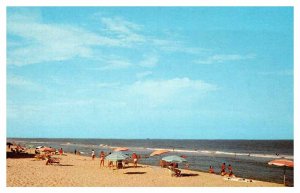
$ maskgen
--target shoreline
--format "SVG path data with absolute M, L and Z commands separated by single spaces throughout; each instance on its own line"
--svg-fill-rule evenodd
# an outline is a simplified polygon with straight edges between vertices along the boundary
M 240 181 L 243 178 L 233 178 L 229 179 L 226 177 L 214 174 L 191 170 L 181 169 L 183 176 L 181 177 L 172 177 L 168 169 L 150 165 L 138 164 L 139 167 L 133 168 L 131 163 L 126 169 L 110 169 L 107 167 L 100 167 L 100 161 L 98 157 L 94 160 L 89 157 L 82 155 L 75 155 L 70 153 L 66 153 L 65 156 L 54 155 L 53 157 L 61 158 L 60 165 L 46 165 L 46 160 L 36 161 L 35 158 L 6 158 L 7 177 L 6 180 L 7 187 L 91 187 L 175 187 L 173 186 L 180 187 L 284 187 L 283 184 L 254 180 L 250 182 L 246 180 Z M 105 166 L 107 166 L 107 162 L 105 159 Z

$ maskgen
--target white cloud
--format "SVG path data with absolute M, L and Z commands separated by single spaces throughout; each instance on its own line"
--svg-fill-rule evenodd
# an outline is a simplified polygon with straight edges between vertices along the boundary
M 134 30 L 135 31 L 139 31 L 143 28 L 141 26 L 131 22 L 125 20 L 119 17 L 114 17 L 116 18 L 101 18 L 101 22 L 107 27 L 107 29 L 113 32 L 119 33 L 132 34 Z
M 158 63 L 159 57 L 156 55 L 144 55 L 141 60 L 142 61 L 138 62 L 135 64 L 127 59 L 116 56 L 112 55 L 114 56 L 102 56 L 104 57 L 100 59 L 100 62 L 98 67 L 93 67 L 88 69 L 93 70 L 103 70 L 101 71 L 110 70 L 116 70 L 125 69 L 133 66 L 136 65 L 147 68 L 151 68 L 155 67 Z
M 82 57 L 88 57 L 93 56 L 92 46 L 99 45 L 107 45 L 112 46 L 118 44 L 115 40 L 100 36 L 96 34 L 87 31 L 83 29 L 65 25 L 45 24 L 39 22 L 41 21 L 30 20 L 26 21 L 22 20 L 15 20 L 20 17 L 12 17 L 8 16 L 8 27 L 7 25 L 8 34 L 21 37 L 24 42 L 23 47 L 11 47 L 8 51 L 8 64 L 13 64 L 19 66 L 43 62 L 65 60 L 70 59 L 77 56 Z M 11 46 L 9 39 L 8 40 L 8 46 Z
M 197 54 L 208 51 L 208 49 L 204 49 L 199 47 L 192 47 L 185 45 L 185 43 L 176 39 L 166 39 L 150 38 L 149 41 L 150 42 L 155 46 L 157 46 L 160 50 L 168 52 L 175 52 L 191 54 Z
M 36 83 L 32 81 L 19 76 L 8 76 L 7 81 L 7 85 L 10 86 L 17 87 L 22 89 L 33 90 L 37 90 L 39 91 L 43 89 L 43 87 L 37 83 Z
M 251 54 L 246 55 L 230 54 L 217 54 L 212 56 L 211 56 L 205 59 L 200 59 L 195 61 L 195 63 L 204 64 L 222 63 L 224 62 L 231 61 L 235 61 L 251 59 L 255 58 L 255 55 Z
M 88 69 L 95 70 L 99 70 L 103 71 L 110 70 L 118 70 L 127 68 L 133 65 L 130 61 L 128 61 L 125 59 L 109 59 L 111 60 L 103 61 L 103 64 L 100 64 L 100 67 L 90 68 Z
M 192 98 L 196 98 L 201 96 L 210 91 L 213 91 L 217 89 L 215 85 L 207 83 L 203 81 L 199 80 L 192 80 L 188 78 L 173 78 L 175 79 L 163 80 L 156 80 L 136 81 L 135 83 L 128 87 L 128 92 L 132 96 L 138 99 L 144 99 L 147 103 L 151 103 L 155 105 L 164 104 L 162 103 L 167 103 L 173 100 L 189 100 Z
M 156 66 L 158 64 L 159 58 L 157 55 L 144 55 L 140 63 L 139 64 L 140 66 L 145 67 L 151 68 Z
M 144 26 L 131 22 L 119 17 L 103 17 L 99 20 L 102 24 L 102 29 L 97 32 L 90 31 L 78 26 L 54 23 L 48 23 L 44 22 L 40 12 L 27 10 L 28 11 L 9 12 L 7 17 L 8 49 L 8 54 L 7 63 L 18 66 L 53 61 L 62 61 L 71 59 L 75 57 L 90 58 L 97 60 L 103 57 L 100 50 L 95 48 L 111 47 L 124 48 L 137 48 L 140 46 L 145 46 L 144 43 L 156 50 L 171 52 L 179 52 L 193 54 L 197 54 L 203 50 L 195 47 L 190 47 L 176 38 L 161 39 L 143 34 Z M 153 66 L 157 63 L 158 57 L 153 57 L 145 59 L 140 65 Z M 19 37 L 17 41 L 11 37 Z
M 100 19 L 103 25 L 104 24 L 106 31 L 107 31 L 112 34 L 110 35 L 115 35 L 114 37 L 118 39 L 121 45 L 127 47 L 132 47 L 133 45 L 137 45 L 146 41 L 146 37 L 139 32 L 142 30 L 142 26 L 128 21 L 122 18 L 118 17 L 106 18 L 108 17 L 104 17 Z
M 95 53 L 93 47 L 96 46 L 108 46 L 127 47 L 131 45 L 132 43 L 142 41 L 143 37 L 134 33 L 130 33 L 130 28 L 138 28 L 132 23 L 127 22 L 124 20 L 118 20 L 118 25 L 122 22 L 124 23 L 123 27 L 115 28 L 111 25 L 109 30 L 118 30 L 118 32 L 123 32 L 124 34 L 117 37 L 114 37 L 88 31 L 80 27 L 58 24 L 49 24 L 43 23 L 40 19 L 36 19 L 36 17 L 31 17 L 31 15 L 25 15 L 17 13 L 12 14 L 8 14 L 7 31 L 9 35 L 13 35 L 21 38 L 23 46 L 17 45 L 15 41 L 11 41 L 8 37 L 8 64 L 13 64 L 19 66 L 30 64 L 52 61 L 68 60 L 74 57 L 87 57 L 95 59 L 100 55 Z
M 142 72 L 136 73 L 136 77 L 139 79 L 141 79 L 145 77 L 149 76 L 154 73 L 151 71 L 144 71 Z

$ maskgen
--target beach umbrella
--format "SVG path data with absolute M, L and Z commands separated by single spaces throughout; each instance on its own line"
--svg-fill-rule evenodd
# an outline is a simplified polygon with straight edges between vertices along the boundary
M 57 151 L 53 148 L 46 147 L 41 150 L 44 152 L 53 152 Z
M 115 161 L 124 160 L 128 158 L 129 156 L 126 155 L 120 152 L 115 152 L 111 154 L 107 156 L 106 155 L 106 159 L 113 161 Z
M 169 152 L 169 150 L 156 150 L 149 155 L 152 156 L 164 154 Z
M 124 151 L 128 151 L 129 149 L 125 147 L 119 147 L 114 149 L 115 152 Z
M 180 163 L 188 161 L 187 160 L 179 156 L 175 155 L 170 155 L 172 156 L 167 156 L 162 158 L 162 160 L 166 161 L 167 162 L 176 163 Z
M 12 146 L 13 144 L 14 143 L 8 142 L 7 141 L 7 146 Z
M 283 180 L 285 186 L 285 181 L 286 177 L 285 172 L 286 174 L 286 168 L 288 167 L 292 167 L 290 168 L 294 167 L 294 162 L 290 160 L 284 159 L 278 159 L 268 162 L 269 165 L 273 165 L 281 167 L 284 167 L 284 174 L 283 178 L 284 178 Z

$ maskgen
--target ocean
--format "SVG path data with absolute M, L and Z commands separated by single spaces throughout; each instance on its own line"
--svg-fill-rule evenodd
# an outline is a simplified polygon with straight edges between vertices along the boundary
M 234 174 L 238 177 L 246 178 L 279 183 L 283 183 L 283 173 L 284 169 L 281 167 L 271 166 L 267 164 L 271 160 L 283 158 L 293 160 L 294 150 L 293 140 L 182 140 L 160 139 L 69 139 L 23 138 L 8 138 L 7 141 L 19 143 L 26 146 L 31 145 L 35 147 L 41 145 L 50 146 L 56 148 L 63 148 L 64 152 L 74 153 L 74 150 L 80 151 L 83 156 L 90 156 L 93 148 L 98 158 L 101 151 L 108 153 L 112 152 L 114 147 L 126 147 L 130 150 L 124 153 L 131 155 L 134 151 L 141 156 L 139 163 L 157 166 L 161 158 L 167 155 L 185 155 L 191 170 L 202 171 L 207 172 L 210 165 L 213 166 L 216 173 L 220 172 L 221 165 L 224 161 L 227 165 L 232 164 Z M 287 186 L 294 186 L 294 173 L 293 168 L 287 168 L 286 174 Z M 170 152 L 164 155 L 151 157 L 148 156 L 156 149 L 168 149 Z M 184 164 L 180 164 L 179 167 L 184 167 Z

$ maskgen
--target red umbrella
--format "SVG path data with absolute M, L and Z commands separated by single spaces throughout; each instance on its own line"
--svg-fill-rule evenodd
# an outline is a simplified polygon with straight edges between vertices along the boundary
M 168 151 L 170 150 L 156 150 L 149 155 L 151 156 L 160 155 L 166 153 L 170 152 Z
M 118 147 L 120 148 L 116 148 L 113 150 L 117 152 L 120 151 L 128 151 L 129 149 L 125 147 Z
M 278 160 L 274 160 L 267 163 L 270 165 L 274 165 L 277 166 L 284 167 L 284 186 L 285 184 L 285 180 L 286 176 L 285 175 L 286 171 L 286 167 L 294 167 L 294 162 L 290 160 L 284 159 L 276 159 Z

